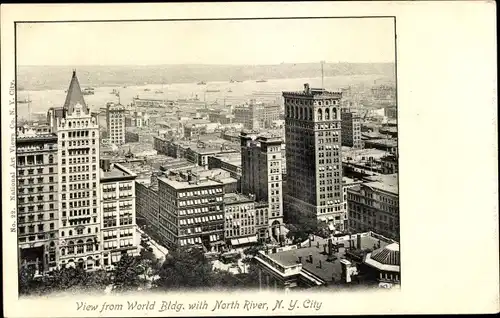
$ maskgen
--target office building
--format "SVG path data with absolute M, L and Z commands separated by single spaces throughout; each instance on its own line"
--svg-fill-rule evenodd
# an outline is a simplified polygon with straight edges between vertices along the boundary
M 355 149 L 362 149 L 364 145 L 363 146 L 363 141 L 361 138 L 361 118 L 358 113 L 351 111 L 347 108 L 342 109 L 341 118 L 342 122 L 341 124 L 342 130 L 341 134 L 342 140 L 342 146 L 346 146 L 351 147 Z
M 159 216 L 159 233 L 167 246 L 181 246 L 197 245 L 202 247 L 209 252 L 218 252 L 224 244 L 224 210 L 223 205 L 224 187 L 222 183 L 205 176 L 201 177 L 196 174 L 190 172 L 186 173 L 173 173 L 166 177 L 158 177 L 158 190 L 160 211 Z
M 57 162 L 58 174 L 57 187 L 58 191 L 53 194 L 59 196 L 57 201 L 59 221 L 59 266 L 77 266 L 90 270 L 101 266 L 102 262 L 101 256 L 100 233 L 101 220 L 100 207 L 100 180 L 98 163 L 99 151 L 99 127 L 96 118 L 92 116 L 83 96 L 75 71 L 74 70 L 67 93 L 66 99 L 62 108 L 51 108 L 48 113 L 50 125 L 57 136 L 58 143 L 57 150 Z
M 121 145 L 125 143 L 125 107 L 119 104 L 109 102 L 106 106 L 106 117 L 107 137 L 110 143 L 117 145 Z
M 50 133 L 24 129 L 18 132 L 16 143 L 17 169 L 17 191 L 18 241 L 20 266 L 34 269 L 37 275 L 56 268 L 59 258 L 59 251 L 58 232 L 59 224 L 58 219 L 59 215 L 58 206 L 58 169 L 57 165 L 58 159 L 58 148 L 57 135 Z
M 342 191 L 341 140 L 341 108 L 340 101 L 342 97 L 342 92 L 330 92 L 323 89 L 314 89 L 305 84 L 303 92 L 283 92 L 285 104 L 285 114 L 287 177 L 286 216 L 291 223 L 300 221 L 300 216 L 315 218 L 326 221 L 331 217 L 336 230 L 342 231 L 346 228 L 347 216 L 344 208 Z
M 269 230 L 268 235 L 271 240 L 281 241 L 280 234 L 281 226 L 283 223 L 283 201 L 282 196 L 283 192 L 282 181 L 283 177 L 282 170 L 282 145 L 283 141 L 281 137 L 258 135 L 242 132 L 240 136 L 241 142 L 242 174 L 241 180 L 242 194 L 254 195 L 256 201 L 263 201 L 268 203 L 268 223 Z
M 138 249 L 136 237 L 136 218 L 135 181 L 136 175 L 118 163 L 111 163 L 108 158 L 101 161 L 100 178 L 100 183 L 102 216 L 101 225 L 103 261 L 103 266 L 115 265 L 120 259 L 123 254 L 134 256 L 138 255 Z
M 243 246 L 257 242 L 255 203 L 252 197 L 242 195 L 235 193 L 226 193 L 223 198 L 224 202 L 225 232 L 226 244 L 235 247 Z
M 352 187 L 347 190 L 347 195 L 349 211 L 349 227 L 351 231 L 374 231 L 394 240 L 399 240 L 399 207 L 398 184 L 397 173 L 390 175 L 380 175 L 365 178 L 366 182 Z

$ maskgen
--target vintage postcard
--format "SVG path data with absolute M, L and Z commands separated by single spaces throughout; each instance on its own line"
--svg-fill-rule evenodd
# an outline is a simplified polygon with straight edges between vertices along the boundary
M 494 4 L 486 2 L 438 3 L 279 3 L 14 5 L 2 6 L 2 189 L 4 301 L 6 317 L 308 315 L 419 313 L 473 313 L 498 311 L 498 225 L 498 209 L 493 200 L 497 194 L 495 140 L 489 137 L 496 127 L 495 88 Z M 474 91 L 475 105 L 470 105 L 465 84 Z M 454 33 L 440 30 L 439 22 L 452 25 Z M 467 148 L 476 154 L 475 161 L 468 162 Z M 475 83 L 464 83 L 456 72 L 467 77 Z

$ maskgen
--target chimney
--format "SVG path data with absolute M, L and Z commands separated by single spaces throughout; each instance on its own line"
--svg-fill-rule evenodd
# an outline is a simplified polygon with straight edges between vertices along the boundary
M 298 263 L 302 263 L 302 256 L 298 256 Z
M 304 86 L 304 92 L 307 94 L 311 93 L 310 92 L 310 87 L 308 83 L 305 83 Z
M 333 243 L 331 239 L 329 239 L 328 242 L 328 255 L 331 256 L 333 255 Z
M 309 241 L 309 247 L 312 247 L 312 241 L 310 237 L 308 241 Z
M 361 237 L 358 233 L 357 238 L 357 249 L 361 249 Z
M 324 254 L 327 254 L 327 244 L 323 244 Z
M 323 261 L 319 260 L 319 265 L 318 263 L 320 270 L 322 267 L 322 262 Z
M 101 159 L 101 168 L 102 168 L 104 172 L 109 172 L 111 168 L 111 164 L 110 159 L 106 159 L 108 158 L 104 159 Z
M 317 243 L 317 245 L 316 243 L 318 250 L 320 248 L 320 244 L 318 240 Z
M 309 254 L 309 262 L 312 263 L 313 263 L 313 259 L 312 254 Z

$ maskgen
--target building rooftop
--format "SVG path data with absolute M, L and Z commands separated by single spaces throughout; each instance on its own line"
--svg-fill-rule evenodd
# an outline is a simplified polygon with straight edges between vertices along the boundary
M 396 172 L 395 174 L 381 175 L 367 177 L 366 179 L 371 181 L 364 183 L 366 186 L 387 192 L 389 192 L 397 195 L 399 187 L 398 186 L 398 175 Z
M 106 163 L 102 164 L 101 163 L 100 172 L 100 178 L 101 182 L 106 181 L 106 179 L 111 179 L 129 177 L 136 177 L 136 175 L 131 171 L 127 169 L 123 166 L 119 164 L 115 164 L 108 162 L 109 166 L 107 167 L 106 168 Z
M 228 193 L 224 195 L 223 199 L 225 204 L 235 204 L 244 203 L 253 202 L 252 198 L 249 197 L 245 195 L 237 193 Z
M 225 162 L 229 164 L 237 166 L 241 166 L 241 153 L 237 152 L 233 153 L 231 153 L 217 154 L 213 156 L 223 162 Z
M 342 179 L 343 184 L 346 185 L 354 184 L 355 183 L 361 182 L 363 181 L 353 179 L 348 177 L 343 176 Z
M 346 247 L 339 247 L 339 253 L 334 253 L 336 259 L 332 261 L 327 260 L 329 257 L 327 253 L 324 253 L 324 244 L 327 244 L 328 251 L 328 240 L 315 236 L 313 241 L 311 241 L 311 248 L 308 244 L 304 247 L 280 252 L 267 254 L 271 259 L 283 266 L 292 266 L 297 265 L 299 261 L 299 257 L 301 257 L 302 269 L 313 274 L 326 282 L 331 282 L 333 277 L 338 282 L 341 278 L 342 270 L 340 260 L 345 257 Z M 379 242 L 381 247 L 384 247 L 390 243 L 365 233 L 361 234 L 355 234 L 361 236 L 359 248 L 363 250 L 368 249 L 373 249 L 374 246 L 378 246 Z M 344 246 L 349 246 L 349 236 L 335 240 L 333 244 L 344 244 Z M 352 243 L 357 244 L 354 234 Z M 312 258 L 312 263 L 308 261 L 311 254 Z M 321 267 L 318 265 L 321 260 Z
M 364 260 L 365 264 L 367 264 L 379 270 L 396 272 L 400 272 L 400 250 L 399 243 L 393 243 L 386 246 L 380 248 L 372 252 L 367 254 Z
M 170 177 L 158 177 L 158 180 L 164 183 L 177 190 L 204 187 L 222 185 L 221 183 L 207 178 L 202 178 L 197 182 L 191 182 L 180 178 Z
M 367 140 L 365 141 L 365 145 L 369 143 L 369 144 L 373 144 L 382 145 L 389 147 L 396 147 L 398 146 L 398 142 L 397 139 L 376 139 L 374 140 Z
M 335 92 L 333 91 L 328 91 L 322 88 L 311 88 L 310 89 L 309 84 L 304 84 L 304 90 L 302 91 L 290 92 L 284 92 L 282 93 L 284 97 L 291 96 L 317 97 L 322 97 L 333 98 L 331 97 L 338 99 L 342 98 L 342 92 L 340 91 Z

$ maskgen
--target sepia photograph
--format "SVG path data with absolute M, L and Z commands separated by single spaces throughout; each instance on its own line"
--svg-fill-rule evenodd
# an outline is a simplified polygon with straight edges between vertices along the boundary
M 400 288 L 398 177 L 398 144 L 395 39 L 395 18 L 357 18 L 103 22 L 19 23 L 16 28 L 16 135 L 19 295 L 39 295 L 75 291 L 103 293 L 173 289 L 267 289 L 284 291 L 314 289 L 330 292 L 346 288 Z M 269 56 L 266 52 L 278 50 L 283 54 Z M 157 32 L 158 42 L 147 36 Z M 186 32 L 196 35 L 186 39 Z
M 74 4 L 2 5 L 1 12 L 2 211 L 4 316 L 12 317 L 84 317 L 306 315 L 485 313 L 500 311 L 498 246 L 497 119 L 494 4 L 490 2 L 392 2 L 327 2 Z

